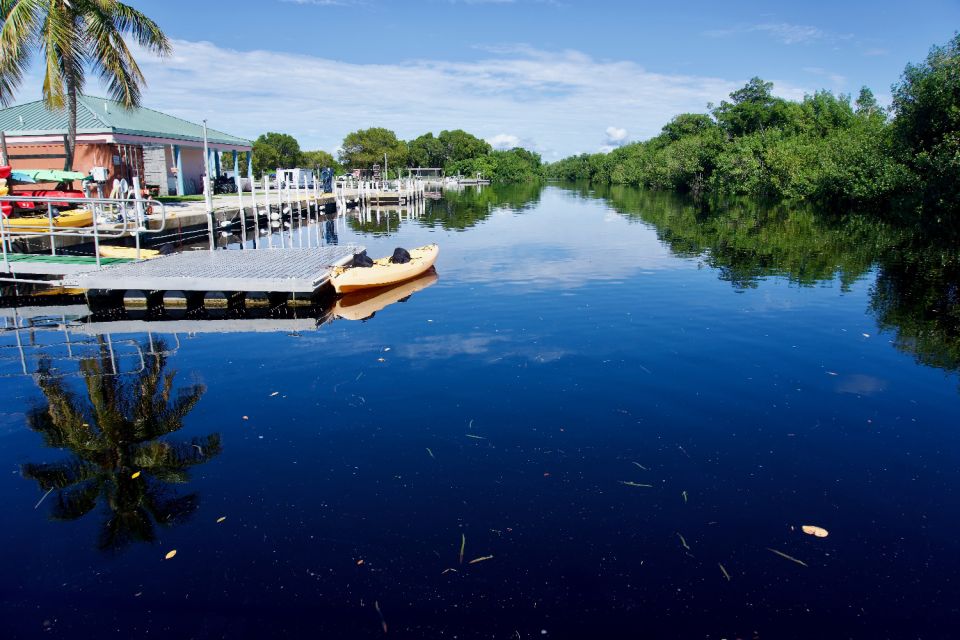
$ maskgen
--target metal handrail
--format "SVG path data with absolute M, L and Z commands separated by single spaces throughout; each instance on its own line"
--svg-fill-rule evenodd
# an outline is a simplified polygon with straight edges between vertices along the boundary
M 165 231 L 167 218 L 165 205 L 157 200 L 149 199 L 73 198 L 52 196 L 28 197 L 12 195 L 0 197 L 0 203 L 32 202 L 46 207 L 47 227 L 29 227 L 12 224 L 6 217 L 0 215 L 0 249 L 2 253 L 4 268 L 8 271 L 8 252 L 12 253 L 12 239 L 21 236 L 46 236 L 50 238 L 51 255 L 57 255 L 55 237 L 91 237 L 94 242 L 97 268 L 101 266 L 99 251 L 101 238 L 112 239 L 135 235 L 138 258 L 140 250 L 140 235 L 145 234 L 155 234 Z M 71 206 L 92 210 L 93 224 L 85 227 L 54 227 L 54 208 Z M 101 230 L 97 219 L 108 212 L 119 213 L 121 227 Z M 159 221 L 159 227 L 151 229 L 141 225 L 146 223 Z M 152 209 L 153 213 L 146 213 Z

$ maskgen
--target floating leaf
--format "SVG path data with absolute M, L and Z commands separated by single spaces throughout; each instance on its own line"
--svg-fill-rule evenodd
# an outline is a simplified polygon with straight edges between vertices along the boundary
M 280 394 L 278 393 L 280 392 L 276 391 L 272 393 L 271 392 L 270 397 L 274 397 Z
M 466 534 L 462 534 L 462 539 L 459 556 L 459 563 L 462 564 L 463 562 L 465 547 L 466 542 L 465 535 Z
M 732 580 L 730 575 L 722 564 L 723 563 L 718 563 L 718 565 L 723 575 L 726 579 L 728 581 Z
M 476 558 L 468 562 L 470 563 L 467 564 L 474 564 L 491 559 L 495 556 L 492 555 L 488 555 L 490 556 L 484 556 Z
M 141 475 L 141 471 L 136 471 L 131 475 L 131 479 L 136 479 Z
M 362 559 L 361 559 L 356 562 L 357 567 L 358 566 L 360 566 L 364 565 L 365 561 Z
M 224 516 L 220 517 L 216 520 L 216 523 L 221 523 L 226 520 L 226 517 Z
M 168 560 L 173 558 L 177 554 L 177 550 L 175 549 L 170 551 L 165 555 L 165 559 Z
M 767 550 L 781 557 L 791 561 L 805 567 L 809 567 L 805 562 L 782 552 L 771 548 L 767 548 Z
M 651 488 L 654 486 L 650 484 L 645 484 L 628 481 L 619 481 L 621 484 L 632 487 L 645 488 Z
M 802 525 L 802 531 L 807 534 L 820 538 L 824 538 L 828 536 L 829 532 L 825 529 L 821 527 L 812 525 Z

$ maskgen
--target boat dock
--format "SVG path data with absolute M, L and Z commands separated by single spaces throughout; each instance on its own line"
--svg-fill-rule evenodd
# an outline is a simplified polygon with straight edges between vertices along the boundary
M 209 248 L 162 255 L 139 261 L 138 248 L 147 244 L 149 237 L 169 233 L 170 227 L 166 209 L 160 202 L 136 200 L 122 203 L 121 223 L 106 229 L 99 225 L 71 228 L 55 227 L 51 216 L 49 227 L 17 228 L 1 220 L 3 280 L 77 288 L 87 292 L 87 302 L 93 311 L 122 308 L 124 297 L 133 292 L 146 298 L 148 311 L 163 313 L 163 299 L 171 292 L 179 292 L 186 299 L 188 311 L 202 310 L 207 293 L 225 294 L 229 309 L 241 309 L 249 293 L 266 293 L 271 307 L 283 306 L 290 297 L 303 298 L 315 295 L 329 280 L 333 269 L 349 261 L 354 254 L 364 248 L 354 245 L 322 244 L 320 238 L 313 247 L 310 234 L 306 234 L 307 246 L 289 246 L 283 238 L 283 213 L 267 215 L 259 211 L 254 213 L 254 220 L 267 222 L 269 228 L 279 229 L 281 246 L 273 249 L 272 234 L 252 248 L 244 243 L 238 250 L 216 250 L 214 246 L 214 224 L 212 216 L 204 215 Z M 100 249 L 106 240 L 131 237 L 137 242 L 129 257 L 100 257 Z M 12 246 L 23 237 L 45 236 L 51 253 L 40 254 L 15 252 Z M 283 211 L 296 222 L 320 220 L 320 207 L 305 207 L 299 211 L 288 206 Z M 66 240 L 93 246 L 95 255 L 85 257 L 56 252 Z M 99 212 L 117 206 L 117 201 L 82 199 L 83 204 Z M 55 278 L 51 280 L 30 280 L 30 276 Z
M 351 245 L 337 245 L 315 248 L 285 248 L 237 251 L 192 251 L 162 256 L 149 260 L 135 261 L 112 265 L 63 279 L 64 286 L 88 290 L 136 291 L 227 292 L 255 292 L 312 294 L 329 281 L 332 269 L 349 261 L 362 247 Z

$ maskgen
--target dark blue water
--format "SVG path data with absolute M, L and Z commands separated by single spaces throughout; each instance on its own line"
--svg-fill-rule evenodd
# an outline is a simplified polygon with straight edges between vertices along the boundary
M 709 215 L 688 203 L 627 190 L 602 192 L 524 187 L 451 195 L 414 219 L 338 220 L 339 242 L 361 242 L 373 256 L 434 241 L 441 245 L 436 281 L 361 322 L 322 312 L 323 321 L 281 321 L 174 331 L 162 323 L 85 327 L 85 320 L 8 311 L 1 342 L 0 497 L 5 522 L 0 532 L 0 625 L 3 637 L 94 637 L 539 638 L 950 638 L 960 620 L 958 341 L 955 268 L 896 231 L 859 219 L 826 219 L 807 212 L 740 206 Z M 803 524 L 827 528 L 826 539 L 803 534 Z

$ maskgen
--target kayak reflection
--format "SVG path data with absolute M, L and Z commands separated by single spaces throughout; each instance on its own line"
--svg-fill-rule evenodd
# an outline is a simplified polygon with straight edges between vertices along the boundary
M 415 293 L 433 285 L 438 279 L 438 275 L 432 267 L 431 270 L 419 277 L 394 286 L 367 290 L 346 294 L 339 298 L 331 312 L 332 317 L 350 320 L 366 320 L 371 318 L 379 311 L 392 304 L 399 302 L 404 302 Z

